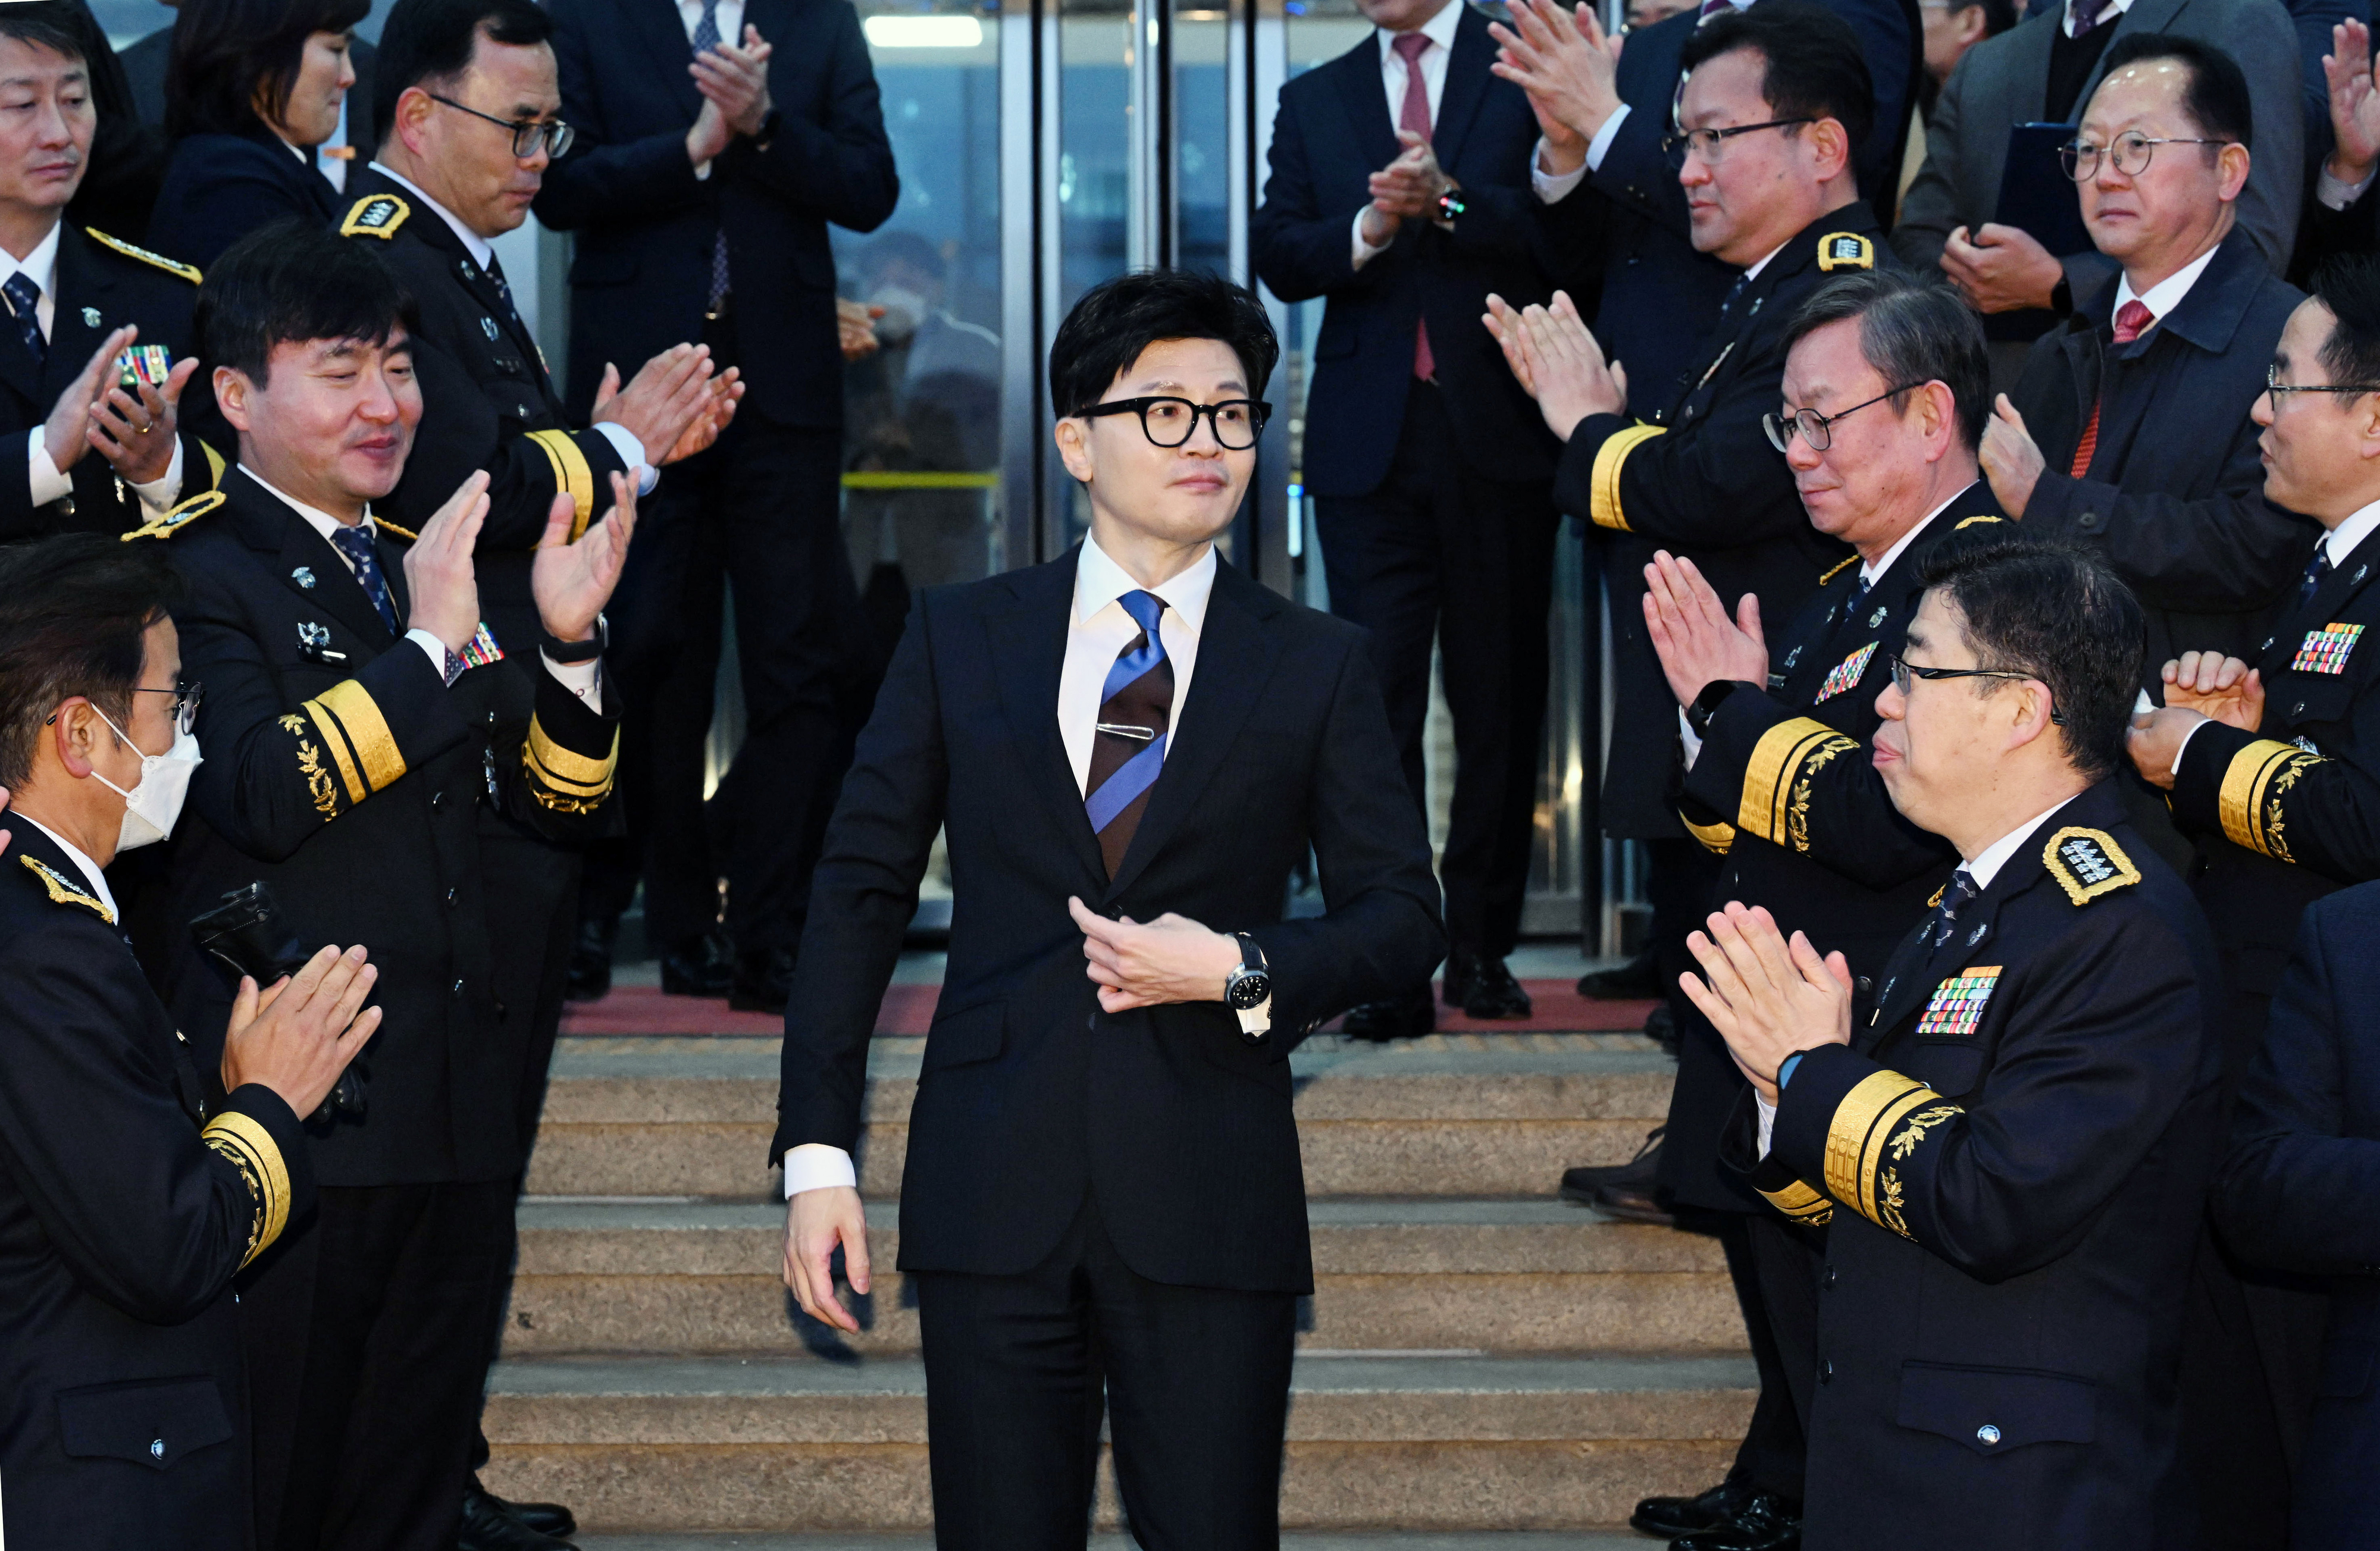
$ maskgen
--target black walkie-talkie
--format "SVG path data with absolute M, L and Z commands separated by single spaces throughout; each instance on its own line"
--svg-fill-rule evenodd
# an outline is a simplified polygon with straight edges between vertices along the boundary
M 261 989 L 303 968 L 312 955 L 281 915 L 275 900 L 261 880 L 226 892 L 220 905 L 195 918 L 190 925 L 199 946 L 239 974 L 253 978 Z M 341 1114 L 361 1119 L 366 1112 L 365 1074 L 359 1059 L 342 1072 L 330 1095 L 310 1119 L 310 1123 L 329 1122 Z

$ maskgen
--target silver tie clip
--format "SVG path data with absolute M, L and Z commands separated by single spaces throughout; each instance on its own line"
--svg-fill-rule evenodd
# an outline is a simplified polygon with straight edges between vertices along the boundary
M 1152 742 L 1159 735 L 1155 729 L 1135 725 L 1100 722 L 1096 724 L 1097 732 L 1113 734 L 1142 742 Z

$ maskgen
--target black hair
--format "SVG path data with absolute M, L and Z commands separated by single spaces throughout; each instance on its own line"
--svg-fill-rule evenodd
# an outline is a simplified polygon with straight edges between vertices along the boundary
M 1954 10 L 1964 10 L 1969 5 L 1979 6 L 1985 12 L 1987 37 L 1997 36 L 2013 28 L 2019 19 L 2017 6 L 2010 0 L 1966 0 L 1965 4 L 1954 5 Z
M 184 0 L 176 21 L 164 84 L 166 129 L 173 139 L 198 133 L 244 134 L 261 125 L 263 116 L 279 117 L 296 83 L 307 40 L 317 31 L 346 32 L 370 15 L 370 0 Z
M 1810 0 L 1765 0 L 1750 8 L 1723 10 L 1687 40 L 1682 54 L 1682 68 L 1688 71 L 1724 55 L 1746 49 L 1760 53 L 1765 65 L 1761 92 L 1774 118 L 1835 119 L 1843 127 L 1848 140 L 1848 161 L 1854 165 L 1873 127 L 1875 91 L 1855 31 L 1834 12 Z
M 0 35 L 83 62 L 89 69 L 92 53 L 90 41 L 95 26 L 87 25 L 79 6 L 67 0 L 22 0 L 16 4 L 0 4 Z
M 533 0 L 399 0 L 387 16 L 377 47 L 371 110 L 376 139 L 384 142 L 393 131 L 398 100 L 406 90 L 417 87 L 443 89 L 457 81 L 471 65 L 480 38 L 506 46 L 531 46 L 548 42 L 555 30 L 550 15 Z
M 1958 610 L 1978 666 L 2016 672 L 2047 685 L 2068 758 L 2078 772 L 2095 782 L 2121 767 L 2126 734 L 2140 685 L 2146 626 L 2141 603 L 2099 551 L 2070 544 L 2018 536 L 1986 539 L 1937 550 L 1920 569 L 1919 579 L 1927 589 L 1939 589 Z M 2012 681 L 1981 677 L 1967 681 L 1978 695 L 1990 695 Z
M 1833 322 L 1857 319 L 1862 357 L 1892 386 L 1942 381 L 1952 392 L 1961 442 L 1971 454 L 1977 451 L 1991 410 L 1990 364 L 1980 318 L 1955 289 L 1889 270 L 1873 270 L 1835 277 L 1812 293 L 1789 321 L 1785 343 L 1788 350 L 1808 334 Z M 1896 414 L 1904 411 L 1908 395 L 1900 393 L 1891 399 Z
M 18 788 L 30 776 L 45 723 L 62 701 L 78 695 L 87 697 L 119 728 L 129 725 L 132 695 L 145 662 L 144 633 L 181 598 L 181 577 L 157 541 L 123 542 L 112 536 L 67 534 L 0 549 L 0 786 Z
M 1100 402 L 1119 375 L 1129 369 L 1153 342 L 1179 339 L 1214 339 L 1228 345 L 1240 358 L 1250 398 L 1260 398 L 1280 355 L 1279 344 L 1262 303 L 1246 288 L 1207 272 L 1156 268 L 1118 276 L 1091 288 L 1075 304 L 1056 333 L 1050 347 L 1049 379 L 1053 412 L 1062 418 Z
M 2366 253 L 2336 256 L 2318 270 L 2311 284 L 2311 295 L 2333 315 L 2334 322 L 2328 338 L 2317 355 L 2333 385 L 2380 383 L 2380 257 Z M 2356 401 L 2351 394 L 2325 395 L 2350 405 Z
M 410 294 L 368 242 L 344 237 L 302 218 L 289 217 L 268 224 L 234 244 L 208 269 L 196 300 L 195 325 L 201 357 L 209 367 L 232 367 L 261 385 L 266 382 L 271 351 L 280 344 L 318 340 L 348 340 L 382 345 L 401 328 L 409 333 L 418 328 L 418 310 Z
M 2123 67 L 2139 63 L 2171 59 L 2184 64 L 2191 78 L 2182 96 L 2182 107 L 2202 136 L 2221 140 L 2233 140 L 2252 151 L 2252 99 L 2243 70 L 2228 54 L 2199 39 L 2177 34 L 2142 31 L 2119 36 L 2109 44 L 2102 63 L 2101 83 Z M 2204 147 L 2210 156 L 2219 154 L 2220 147 Z

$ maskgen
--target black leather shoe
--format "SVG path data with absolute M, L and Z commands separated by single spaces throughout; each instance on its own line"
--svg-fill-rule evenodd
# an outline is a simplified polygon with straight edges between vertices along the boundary
M 1605 1185 L 1596 1192 L 1589 1204 L 1597 1212 L 1619 1220 L 1665 1227 L 1676 1227 L 1675 1217 L 1661 1200 L 1656 1187 L 1648 1180 L 1642 1183 L 1627 1182 Z
M 1406 996 L 1361 1005 L 1348 1012 L 1341 1031 L 1346 1037 L 1379 1043 L 1427 1035 L 1435 1029 L 1435 1001 L 1427 988 Z
M 1672 1542 L 1672 1551 L 1799 1551 L 1802 1542 L 1800 1505 L 1771 1493 L 1754 1492 L 1730 1521 L 1711 1530 L 1693 1533 Z
M 1674 1058 L 1679 1054 L 1680 1038 L 1674 1014 L 1665 1001 L 1654 1007 L 1647 1015 L 1643 1033 L 1658 1046 L 1663 1052 Z
M 1731 1478 L 1693 1497 L 1657 1496 L 1640 1500 L 1629 1521 L 1631 1527 L 1648 1534 L 1670 1539 L 1716 1529 L 1732 1521 L 1755 1494 L 1748 1483 Z
M 774 949 L 759 954 L 740 954 L 736 957 L 729 1002 L 732 1010 L 782 1014 L 786 1009 L 795 962 L 795 950 L 790 947 Z
M 501 1500 L 482 1492 L 467 1490 L 456 1543 L 457 1551 L 573 1551 L 567 1542 L 530 1527 L 521 1520 L 502 1510 Z
M 661 959 L 661 982 L 664 994 L 714 999 L 729 995 L 736 977 L 736 964 L 723 935 L 714 931 L 675 945 Z
M 618 927 L 616 920 L 581 919 L 577 924 L 567 968 L 565 997 L 570 1001 L 593 1001 L 607 995 L 612 984 L 613 950 Z
M 494 1508 L 496 1511 L 508 1515 L 541 1533 L 555 1537 L 568 1537 L 577 1530 L 575 1516 L 568 1508 L 561 1504 L 540 1502 L 516 1503 L 486 1492 L 474 1473 L 467 1489 L 467 1496 L 477 1496 Z
M 1446 970 L 1444 1000 L 1450 1005 L 1460 1006 L 1466 1016 L 1480 1020 L 1520 1020 L 1532 1016 L 1532 1000 L 1501 958 L 1490 957 L 1458 947 L 1451 951 Z M 1458 969 L 1462 992 L 1457 995 Z
M 1592 1000 L 1636 1000 L 1658 997 L 1662 995 L 1658 969 L 1653 953 L 1648 949 L 1621 966 L 1587 974 L 1580 978 L 1576 986 L 1577 995 Z
M 1603 1166 L 1578 1166 L 1563 1171 L 1559 1193 L 1561 1198 L 1578 1203 L 1591 1205 L 1599 1190 L 1609 1184 L 1632 1184 L 1649 1189 L 1653 1181 L 1658 1163 L 1660 1143 L 1666 1130 L 1666 1125 L 1653 1128 L 1628 1164 Z

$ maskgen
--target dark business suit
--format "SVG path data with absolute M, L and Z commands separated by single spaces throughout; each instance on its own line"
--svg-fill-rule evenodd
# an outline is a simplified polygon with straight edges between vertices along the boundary
M 1548 491 L 1557 444 L 1478 320 L 1490 292 L 1517 306 L 1545 302 L 1585 248 L 1576 200 L 1547 207 L 1529 187 L 1528 161 L 1539 132 L 1524 92 L 1488 73 L 1496 50 L 1483 15 L 1463 6 L 1450 51 L 1431 146 L 1468 207 L 1448 231 L 1421 219 L 1403 222 L 1388 249 L 1354 268 L 1352 225 L 1370 200 L 1366 179 L 1402 151 L 1383 83 L 1378 33 L 1281 91 L 1264 202 L 1253 221 L 1252 253 L 1256 272 L 1283 301 L 1328 297 L 1307 404 L 1304 482 L 1314 496 L 1333 612 L 1370 628 L 1391 728 L 1415 803 L 1424 803 L 1423 734 L 1434 646 L 1442 651 L 1444 688 L 1454 721 L 1458 767 L 1442 872 L 1453 943 L 1498 960 L 1516 947 L 1528 868 L 1546 687 L 1552 549 L 1558 520 Z M 1436 382 L 1415 377 L 1416 324 L 1427 321 Z
M 1170 750 L 1118 871 L 1110 878 L 1055 718 L 1077 566 L 1075 551 L 1053 563 L 919 595 L 845 784 L 819 870 L 787 1023 L 774 1159 L 794 1145 L 856 1143 L 871 1028 L 939 830 L 965 887 L 953 922 L 948 969 L 911 1120 L 902 1204 L 901 1267 L 920 1290 L 938 1533 L 953 1551 L 1083 1544 L 1099 1408 L 1082 1342 L 1101 1341 L 1123 1496 L 1144 1545 L 1171 1551 L 1271 1545 L 1294 1303 L 1312 1281 L 1288 1052 L 1320 1020 L 1423 977 L 1443 947 L 1425 831 L 1401 783 L 1362 632 L 1283 600 L 1219 565 Z M 1148 921 L 1169 911 L 1255 938 L 1270 964 L 1272 1034 L 1250 1044 L 1220 1001 L 1102 1013 L 1065 903 L 1074 895 L 1101 914 Z M 1320 858 L 1329 914 L 1283 922 L 1284 887 L 1310 847 Z M 1068 1313 L 1069 1282 L 1079 1271 L 1098 1311 Z M 1013 1371 L 1031 1350 L 1048 1357 L 1038 1381 Z
M 328 180 L 316 169 L 312 151 L 294 149 L 260 123 L 240 134 L 192 134 L 176 142 L 149 228 L 153 245 L 169 255 L 203 270 L 237 240 L 275 221 L 293 218 L 312 225 L 330 225 L 345 207 Z
M 578 128 L 578 144 L 548 172 L 535 210 L 543 224 L 576 234 L 568 409 L 583 422 L 606 362 L 626 373 L 678 342 L 708 341 L 720 366 L 737 365 L 748 388 L 736 420 L 714 449 L 672 467 L 649 508 L 611 613 L 615 685 L 626 707 L 627 759 L 647 799 L 632 818 L 646 888 L 647 931 L 664 948 L 703 936 L 718 914 L 718 875 L 729 875 L 729 930 L 747 955 L 790 949 L 799 936 L 809 872 L 876 668 L 838 526 L 843 388 L 828 224 L 871 231 L 892 213 L 899 189 L 865 41 L 847 0 L 747 0 L 744 20 L 774 46 L 768 73 L 774 115 L 759 139 L 739 137 L 698 180 L 683 143 L 702 103 L 687 71 L 688 38 L 673 0 L 558 0 L 552 8 L 564 116 Z M 717 660 L 722 567 L 735 589 L 738 656 L 748 721 L 744 745 L 722 789 L 732 838 L 722 867 L 713 865 L 702 816 L 702 759 Z M 589 914 L 615 917 L 635 888 L 638 861 L 624 858 L 590 894 Z M 722 317 L 706 319 L 715 238 L 724 232 L 732 289 Z
M 298 1119 L 274 1091 L 250 1084 L 222 1098 L 216 1071 L 202 1069 L 147 982 L 116 923 L 67 854 L 25 818 L 0 816 L 9 844 L 0 858 L 0 1476 L 5 1476 L 5 1536 L 15 1545 L 136 1551 L 168 1545 L 198 1551 L 251 1551 L 249 1407 L 233 1275 L 313 1208 L 314 1175 Z

